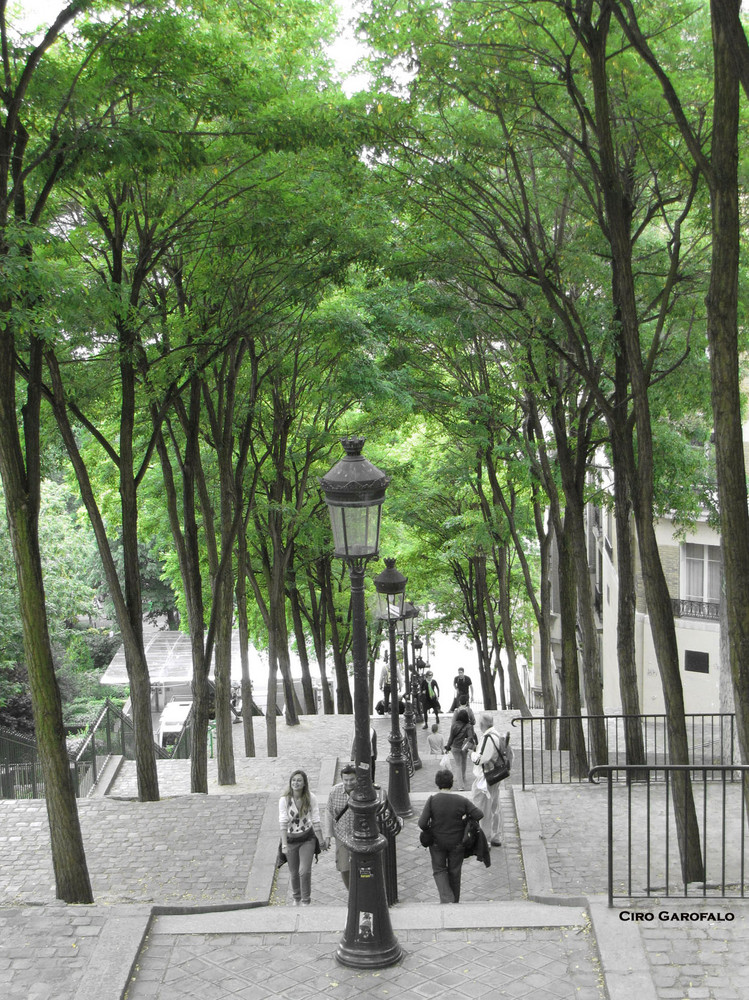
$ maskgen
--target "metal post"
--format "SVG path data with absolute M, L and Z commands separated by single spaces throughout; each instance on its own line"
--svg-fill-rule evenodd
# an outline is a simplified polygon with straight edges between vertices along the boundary
M 367 653 L 364 590 L 364 565 L 348 561 L 351 586 L 353 639 L 354 703 L 357 783 L 349 798 L 353 826 L 352 839 L 347 845 L 351 853 L 351 865 L 346 929 L 336 952 L 336 959 L 344 966 L 367 969 L 382 968 L 395 964 L 402 956 L 402 950 L 393 932 L 387 903 L 383 864 L 383 854 L 387 839 L 379 832 L 377 820 L 378 799 L 371 779 L 370 765 L 371 751 L 369 706 L 367 676 Z
M 404 721 L 405 733 L 410 745 L 414 770 L 419 770 L 423 767 L 418 751 L 417 732 L 414 720 L 414 712 L 412 698 L 413 670 L 409 676 L 408 647 L 408 636 L 404 630 L 403 643 L 404 661 L 405 704 Z
M 391 679 L 391 732 L 389 738 L 391 749 L 388 759 L 389 771 L 388 797 L 392 809 L 400 816 L 413 816 L 413 810 L 410 800 L 407 756 L 399 721 L 399 707 L 397 675 L 396 631 L 397 619 L 391 619 L 388 624 L 389 632 Z

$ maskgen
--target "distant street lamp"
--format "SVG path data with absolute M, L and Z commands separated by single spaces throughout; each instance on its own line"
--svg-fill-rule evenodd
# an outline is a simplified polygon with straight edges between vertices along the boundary
M 418 750 L 417 732 L 414 720 L 413 691 L 414 670 L 409 671 L 408 650 L 409 640 L 412 644 L 414 640 L 414 623 L 419 614 L 419 609 L 409 602 L 405 602 L 403 614 L 397 625 L 397 629 L 403 640 L 405 695 L 404 725 L 405 733 L 410 745 L 414 770 L 420 770 L 422 766 Z
M 388 841 L 379 831 L 377 819 L 378 798 L 372 782 L 370 770 L 371 751 L 364 586 L 365 565 L 378 555 L 381 509 L 390 479 L 361 455 L 364 438 L 348 438 L 341 441 L 346 455 L 319 481 L 329 511 L 334 540 L 334 555 L 346 563 L 350 576 L 352 612 L 352 652 L 354 676 L 354 709 L 357 782 L 349 798 L 353 829 L 351 842 L 346 844 L 351 853 L 351 871 L 346 929 L 335 956 L 342 965 L 365 969 L 383 968 L 395 964 L 402 957 L 402 950 L 393 932 L 387 903 L 382 854 Z
M 421 682 L 426 665 L 421 655 L 421 651 L 423 647 L 423 642 L 417 634 L 412 641 L 413 663 L 412 686 L 412 696 L 415 703 L 415 721 L 418 722 L 422 721 L 421 687 Z
M 396 640 L 396 631 L 399 620 L 403 618 L 404 598 L 407 578 L 395 568 L 395 559 L 385 559 L 386 569 L 376 576 L 373 582 L 378 595 L 378 618 L 388 625 L 391 675 L 390 691 L 391 731 L 389 738 L 391 749 L 388 757 L 389 771 L 388 798 L 392 809 L 402 818 L 413 815 L 409 792 L 408 760 L 406 750 L 405 739 L 400 729 Z

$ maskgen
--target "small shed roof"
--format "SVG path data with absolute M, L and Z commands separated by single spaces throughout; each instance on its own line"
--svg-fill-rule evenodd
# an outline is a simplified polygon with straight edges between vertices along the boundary
M 163 630 L 145 636 L 145 649 L 151 683 L 172 686 L 191 683 L 192 677 L 192 653 L 189 635 L 180 632 Z M 129 683 L 125 663 L 124 644 L 117 652 L 101 678 L 101 684 L 125 686 Z M 267 655 L 259 653 L 251 646 L 249 650 L 251 676 L 258 680 L 267 673 Z M 237 630 L 232 633 L 231 674 L 233 680 L 241 681 L 241 666 L 239 634 Z M 210 672 L 211 678 L 214 672 L 212 664 Z

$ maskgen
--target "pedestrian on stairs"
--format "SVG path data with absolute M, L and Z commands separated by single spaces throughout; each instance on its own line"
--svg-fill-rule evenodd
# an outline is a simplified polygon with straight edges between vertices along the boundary
M 281 836 L 281 851 L 286 855 L 294 905 L 309 905 L 311 901 L 311 871 L 313 860 L 319 851 L 328 849 L 328 842 L 323 836 L 319 806 L 316 796 L 310 790 L 307 775 L 303 770 L 295 770 L 290 776 L 288 788 L 279 800 L 279 821 Z
M 433 872 L 439 895 L 440 903 L 459 903 L 461 887 L 461 871 L 464 857 L 463 840 L 466 817 L 481 821 L 483 812 L 464 796 L 451 793 L 453 774 L 449 769 L 437 770 L 435 781 L 438 792 L 429 797 L 417 823 L 422 831 L 430 831 L 432 841 L 429 846 Z

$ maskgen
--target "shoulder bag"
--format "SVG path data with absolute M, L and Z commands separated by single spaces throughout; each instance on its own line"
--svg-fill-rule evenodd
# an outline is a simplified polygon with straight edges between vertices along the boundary
M 419 837 L 420 842 L 423 847 L 430 847 L 434 842 L 434 834 L 432 828 L 431 803 L 431 796 L 428 801 L 430 806 L 430 814 L 428 824 L 426 829 L 421 829 Z
M 510 773 L 510 766 L 509 759 L 502 745 L 497 743 L 489 733 L 484 739 L 491 738 L 494 745 L 498 753 L 497 758 L 487 764 L 482 765 L 487 784 L 491 786 L 507 778 Z

